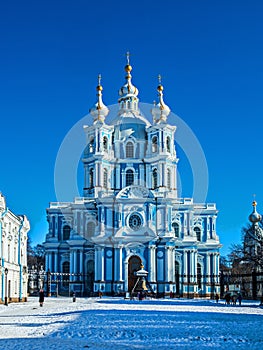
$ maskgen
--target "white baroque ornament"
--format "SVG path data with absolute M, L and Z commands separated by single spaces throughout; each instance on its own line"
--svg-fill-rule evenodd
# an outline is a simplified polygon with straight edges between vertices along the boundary
M 125 187 L 118 195 L 117 197 L 120 198 L 148 198 L 150 193 L 150 191 L 146 188 L 142 186 L 136 186 L 132 185 L 132 186 Z

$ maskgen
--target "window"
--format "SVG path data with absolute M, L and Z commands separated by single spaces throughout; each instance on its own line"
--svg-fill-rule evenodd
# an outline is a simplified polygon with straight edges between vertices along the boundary
M 169 152 L 171 152 L 171 146 L 170 148 L 171 142 L 169 135 L 166 139 L 166 144 L 167 152 L 171 153 Z
M 157 182 L 158 178 L 157 169 L 154 169 L 153 172 L 152 176 L 153 174 L 153 188 L 156 189 L 157 187 Z
M 195 227 L 194 230 L 196 234 L 197 240 L 197 241 L 201 241 L 201 231 L 199 227 Z
M 17 249 L 18 248 L 14 247 L 14 263 L 17 263 Z
M 152 153 L 156 153 L 157 151 L 157 144 L 158 140 L 156 136 L 155 135 L 152 139 Z
M 171 171 L 169 168 L 167 171 L 167 185 L 168 189 L 171 189 Z
M 175 222 L 173 222 L 172 225 L 174 232 L 175 237 L 179 237 L 179 224 Z
M 92 222 L 88 222 L 87 227 L 86 238 L 90 238 L 94 236 L 95 232 L 95 223 L 91 221 Z
M 108 173 L 107 169 L 104 169 L 103 174 L 103 186 L 104 188 L 108 188 Z
M 134 147 L 132 142 L 127 142 L 126 147 L 126 158 L 133 158 L 134 156 Z
M 89 151 L 90 153 L 94 153 L 94 139 L 92 136 L 90 139 L 89 147 Z
M 70 226 L 67 225 L 63 227 L 63 240 L 69 240 L 70 236 Z
M 94 170 L 95 169 L 91 168 L 89 174 L 89 182 L 90 188 L 93 188 L 94 186 Z
M 10 252 L 10 246 L 8 243 L 8 254 L 7 261 L 10 262 L 12 261 L 9 259 L 11 259 Z
M 108 139 L 105 135 L 103 138 L 103 149 L 106 153 L 108 150 Z
M 126 186 L 129 186 L 133 184 L 134 180 L 134 174 L 133 170 L 130 170 L 130 169 L 126 171 Z

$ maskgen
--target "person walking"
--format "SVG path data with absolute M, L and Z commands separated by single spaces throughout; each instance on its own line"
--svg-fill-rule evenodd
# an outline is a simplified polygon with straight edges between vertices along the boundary
M 42 289 L 40 289 L 39 294 L 39 299 L 40 307 L 43 307 L 44 299 L 44 290 Z
M 239 306 L 241 306 L 242 298 L 241 294 L 239 294 L 237 300 L 238 298 Z

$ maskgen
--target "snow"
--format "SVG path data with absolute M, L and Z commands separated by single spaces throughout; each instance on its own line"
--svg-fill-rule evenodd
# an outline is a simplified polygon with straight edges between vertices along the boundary
M 102 350 L 107 349 L 183 349 L 239 349 L 263 349 L 263 308 L 255 301 L 243 301 L 242 306 L 234 305 L 225 305 L 223 301 L 216 302 L 211 300 L 164 299 L 158 300 L 126 300 L 119 298 L 77 298 L 76 302 L 72 302 L 72 298 L 45 298 L 44 307 L 39 307 L 38 298 L 29 298 L 27 303 L 11 303 L 7 306 L 0 304 L 0 350 L 14 349 L 18 350 L 59 349 L 67 350 L 84 349 Z

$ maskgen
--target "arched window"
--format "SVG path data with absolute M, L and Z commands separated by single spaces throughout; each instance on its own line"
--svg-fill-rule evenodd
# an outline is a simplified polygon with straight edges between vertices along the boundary
M 156 136 L 155 135 L 152 139 L 152 153 L 156 153 L 157 151 L 157 146 L 158 140 Z
M 90 188 L 93 188 L 94 186 L 94 170 L 95 169 L 91 168 L 89 174 L 89 184 Z
M 197 241 L 201 241 L 201 231 L 199 227 L 195 227 L 194 230 L 196 234 L 197 240 Z
M 126 186 L 129 186 L 133 184 L 134 180 L 134 174 L 133 170 L 130 169 L 126 171 Z
M 132 142 L 127 142 L 126 147 L 126 158 L 133 158 L 134 156 L 134 146 Z
M 179 237 L 179 224 L 177 222 L 173 222 L 172 225 L 174 232 L 175 237 Z
M 108 150 L 108 139 L 105 135 L 103 138 L 103 151 L 107 152 Z
M 171 189 L 171 170 L 169 169 L 167 169 L 167 188 L 170 189 Z
M 85 237 L 86 235 L 86 238 L 90 238 L 94 236 L 95 232 L 95 223 L 91 221 L 87 223 L 87 229 Z
M 92 137 L 90 138 L 89 147 L 89 151 L 90 153 L 94 153 L 94 137 Z
M 157 170 L 156 167 L 153 171 L 152 175 L 153 179 L 153 188 L 156 189 L 157 187 L 158 177 Z
M 69 240 L 70 236 L 70 226 L 67 225 L 63 227 L 63 240 L 66 241 L 64 240 Z
M 107 169 L 104 169 L 103 174 L 103 186 L 104 188 L 108 188 L 108 173 Z
M 170 154 L 171 150 L 171 141 L 169 135 L 166 139 L 166 144 L 167 152 L 169 152 Z

